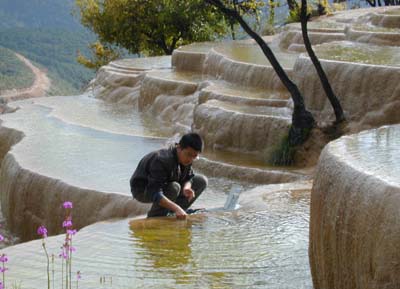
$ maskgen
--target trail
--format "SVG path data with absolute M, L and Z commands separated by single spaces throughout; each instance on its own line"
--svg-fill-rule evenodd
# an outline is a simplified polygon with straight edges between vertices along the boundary
M 6 103 L 13 101 L 36 97 L 45 96 L 50 87 L 50 79 L 48 78 L 46 73 L 35 66 L 25 57 L 17 53 L 15 53 L 18 58 L 28 67 L 31 69 L 35 76 L 34 83 L 29 88 L 7 90 L 3 92 L 0 96 L 0 114 L 5 113 L 14 112 L 17 108 L 10 108 Z M 0 249 L 18 243 L 19 239 L 11 234 L 6 225 L 6 221 L 3 216 L 0 210 L 0 235 L 4 237 L 4 240 L 0 244 Z
M 49 90 L 51 84 L 50 80 L 47 76 L 46 72 L 33 65 L 28 59 L 21 55 L 17 53 L 15 53 L 18 58 L 28 67 L 31 69 L 35 76 L 35 80 L 31 87 L 20 89 L 16 89 L 8 90 L 4 91 L 0 97 L 0 102 L 7 103 L 11 101 L 14 101 L 23 99 L 36 97 L 45 96 L 47 91 Z

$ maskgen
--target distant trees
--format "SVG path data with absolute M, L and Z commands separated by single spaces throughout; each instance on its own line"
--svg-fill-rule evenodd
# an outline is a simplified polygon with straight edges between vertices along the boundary
M 131 53 L 150 55 L 160 55 L 164 54 L 171 55 L 174 49 L 181 45 L 199 41 L 209 41 L 225 34 L 226 26 L 223 17 L 215 8 L 205 4 L 203 0 L 188 0 L 182 1 L 168 0 L 75 0 L 80 11 L 81 23 L 98 35 L 100 42 L 119 46 L 125 48 Z
M 95 39 L 92 34 L 87 31 L 68 31 L 63 29 L 25 28 L 9 28 L 0 30 L 0 42 L 2 46 L 17 52 L 23 55 L 36 64 L 42 65 L 48 69 L 48 74 L 52 81 L 51 94 L 63 95 L 74 94 L 78 93 L 82 86 L 93 78 L 93 72 L 86 68 L 76 62 L 76 51 L 80 50 L 82 54 L 88 55 L 89 53 L 86 43 Z
M 35 76 L 34 75 L 30 68 L 25 65 L 20 59 L 18 59 L 14 52 L 4 47 L 0 46 L 0 96 L 3 90 L 26 88 L 29 87 L 33 84 Z

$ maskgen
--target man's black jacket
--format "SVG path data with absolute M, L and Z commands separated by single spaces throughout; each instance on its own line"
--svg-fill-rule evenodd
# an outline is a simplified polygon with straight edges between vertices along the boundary
M 130 185 L 133 196 L 141 201 L 138 197 L 134 195 L 134 191 L 143 190 L 147 197 L 144 199 L 149 199 L 149 201 L 158 202 L 163 195 L 162 192 L 164 186 L 168 183 L 173 182 L 177 182 L 183 185 L 192 179 L 194 175 L 191 165 L 185 166 L 180 165 L 178 161 L 177 151 L 177 147 L 169 147 L 171 148 L 154 151 L 144 156 L 139 163 L 130 180 Z

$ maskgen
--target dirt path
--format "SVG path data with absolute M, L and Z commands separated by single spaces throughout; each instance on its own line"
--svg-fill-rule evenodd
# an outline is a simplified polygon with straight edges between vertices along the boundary
M 45 96 L 50 87 L 50 80 L 47 76 L 46 72 L 33 65 L 29 60 L 16 52 L 16 56 L 27 66 L 31 69 L 35 76 L 35 79 L 33 84 L 31 87 L 22 89 L 16 89 L 10 90 L 3 92 L 0 98 L 3 102 L 8 102 L 18 100 L 35 97 Z

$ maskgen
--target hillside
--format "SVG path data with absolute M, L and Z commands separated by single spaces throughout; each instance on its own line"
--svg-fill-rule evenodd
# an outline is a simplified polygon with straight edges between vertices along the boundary
M 0 24 L 0 42 L 2 46 L 17 52 L 23 55 L 32 61 L 37 65 L 46 69 L 50 78 L 52 79 L 52 86 L 49 94 L 77 94 L 82 87 L 94 76 L 93 72 L 77 63 L 76 58 L 78 50 L 85 54 L 89 53 L 87 45 L 95 40 L 95 36 L 78 23 L 80 22 L 72 16 L 74 0 L 34 0 L 30 1 L 18 0 L 14 1 L 6 0 L 0 1 L 0 16 L 2 20 Z
M 28 1 L 24 0 L 2 0 L 0 3 L 0 19 L 3 19 L 0 23 L 0 28 L 26 27 L 33 28 L 58 28 L 70 30 L 82 30 L 82 27 L 77 19 L 74 18 L 71 13 L 73 10 L 74 4 L 74 0 L 32 0 Z
M 15 89 L 25 88 L 30 87 L 33 83 L 34 79 L 34 75 L 32 71 L 20 60 L 16 56 L 14 52 L 10 50 L 0 46 L 0 94 L 6 90 Z

